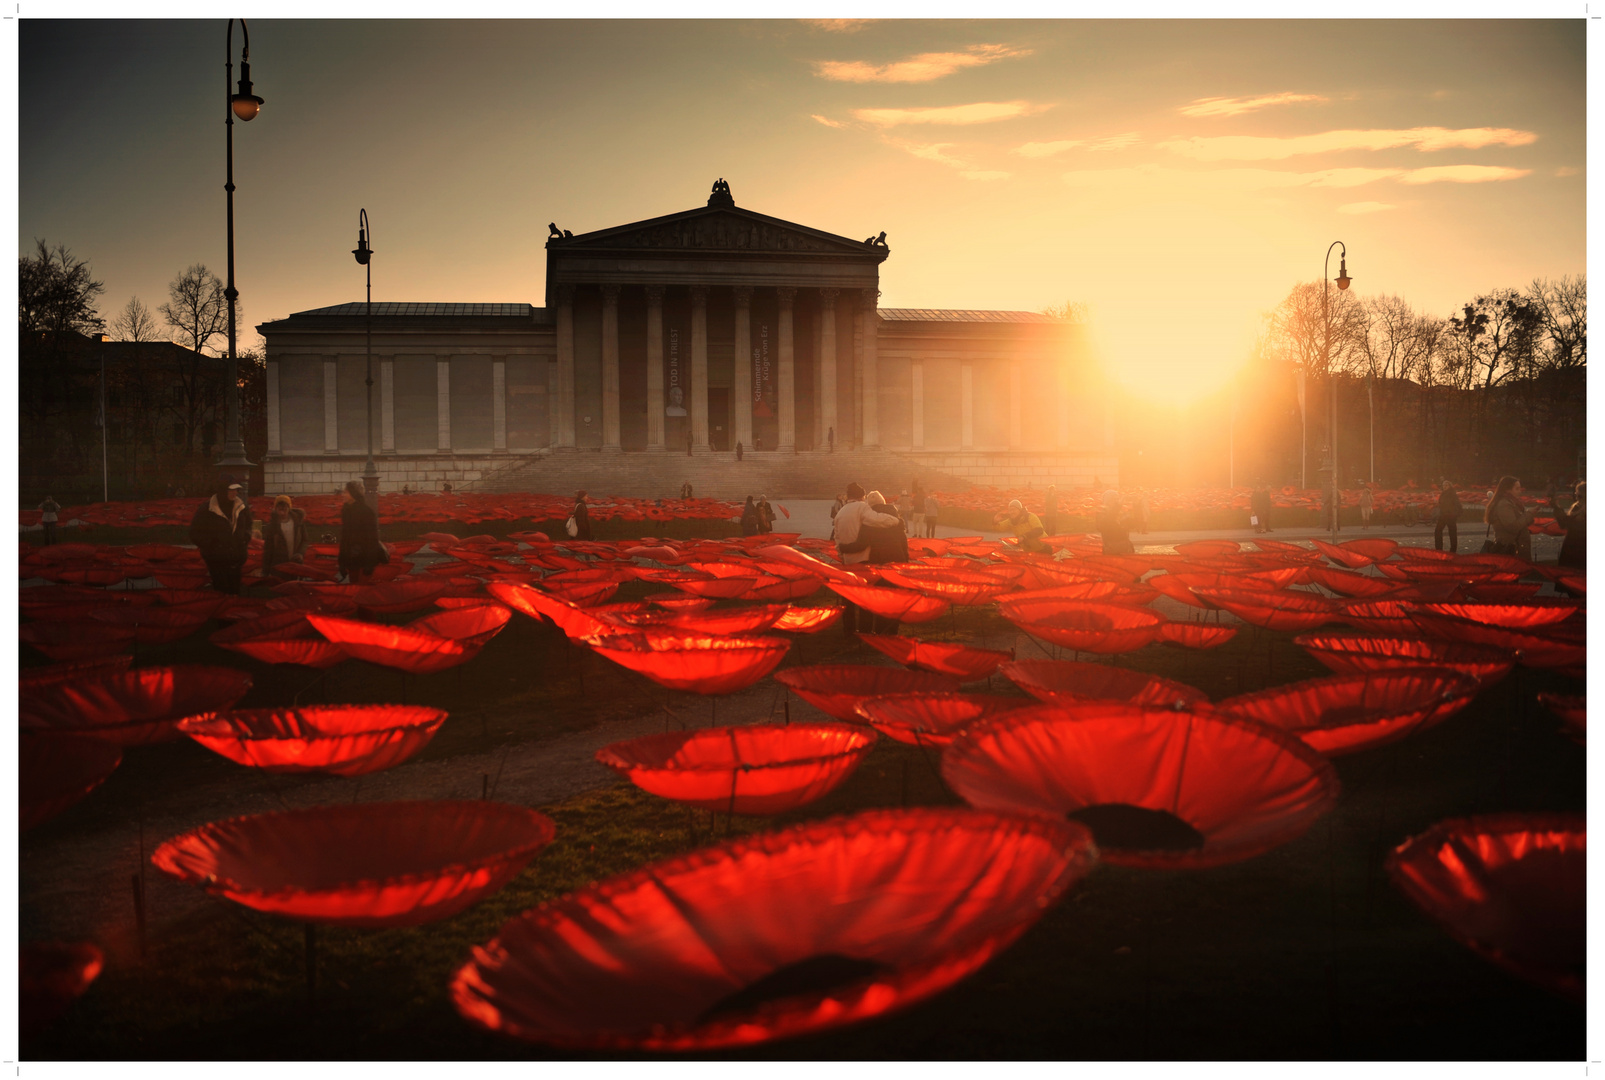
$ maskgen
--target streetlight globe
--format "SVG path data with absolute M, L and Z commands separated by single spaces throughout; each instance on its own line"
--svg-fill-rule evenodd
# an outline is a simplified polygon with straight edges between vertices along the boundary
M 256 117 L 265 100 L 253 94 L 249 62 L 242 58 L 241 69 L 241 76 L 238 83 L 238 92 L 230 97 L 230 104 L 235 116 L 243 122 L 247 122 Z
M 1348 276 L 1346 270 L 1346 257 L 1340 258 L 1340 275 L 1335 279 L 1336 283 L 1340 290 L 1347 290 L 1353 279 Z

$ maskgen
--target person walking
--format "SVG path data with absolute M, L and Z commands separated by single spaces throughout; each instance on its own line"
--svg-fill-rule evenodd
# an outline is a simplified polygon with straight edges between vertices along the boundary
M 940 510 L 939 502 L 934 494 L 928 494 L 925 499 L 925 525 L 926 529 L 925 536 L 929 538 L 935 538 L 936 529 Z
M 263 554 L 262 565 L 265 572 L 284 562 L 303 562 L 308 539 L 304 511 L 294 507 L 289 496 L 281 495 L 275 499 L 272 515 L 263 529 Z
M 46 499 L 39 505 L 39 509 L 42 513 L 41 522 L 43 529 L 45 546 L 54 545 L 57 541 L 57 525 L 59 512 L 61 508 L 51 495 L 47 495 Z
M 761 494 L 756 505 L 760 527 L 758 532 L 766 534 L 773 532 L 774 511 L 765 494 Z
M 833 426 L 828 429 L 827 436 L 827 452 L 833 453 L 835 440 L 834 431 L 834 427 Z
M 1500 478 L 1485 512 L 1485 520 L 1492 534 L 1491 547 L 1495 553 L 1514 555 L 1531 563 L 1531 545 L 1528 527 L 1536 517 L 1536 511 L 1527 510 L 1520 501 L 1522 486 L 1518 478 L 1508 475 Z
M 1586 567 L 1585 499 L 1586 493 L 1586 482 L 1580 481 L 1574 487 L 1574 501 L 1569 510 L 1563 510 L 1551 494 L 1550 503 L 1557 523 L 1566 533 L 1557 561 L 1559 566 L 1585 571 Z
M 1362 523 L 1362 529 L 1368 529 L 1374 505 L 1374 496 L 1370 485 L 1364 485 L 1361 490 L 1359 505 Z
M 752 496 L 747 495 L 745 501 L 740 519 L 740 525 L 743 537 L 757 535 L 761 532 L 758 511 Z
M 1122 518 L 1119 492 L 1113 488 L 1104 492 L 1102 503 L 1102 508 L 1096 518 L 1096 527 L 1102 538 L 1102 554 L 1109 555 L 1134 554 L 1134 546 L 1129 538 L 1129 526 Z
M 576 531 L 571 539 L 585 541 L 590 541 L 592 537 L 588 511 L 587 491 L 581 490 L 576 492 L 575 503 L 570 516 L 576 525 Z M 689 492 L 689 483 L 686 488 Z
M 738 440 L 735 445 L 735 455 L 737 463 L 743 460 L 743 444 Z
M 363 584 L 377 565 L 388 563 L 390 556 L 379 538 L 377 513 L 368 506 L 362 481 L 352 480 L 345 485 L 340 513 L 341 519 L 341 532 L 339 540 L 338 563 L 340 572 L 352 584 Z
M 241 577 L 252 534 L 252 516 L 249 507 L 239 495 L 243 485 L 236 476 L 225 474 L 219 480 L 218 491 L 198 508 L 190 523 L 189 536 L 210 571 L 212 587 L 217 591 L 237 596 L 241 588 Z
M 1035 553 L 1048 553 L 1052 550 L 1041 540 L 1046 531 L 1039 517 L 1025 508 L 1019 499 L 1009 501 L 1005 511 L 995 515 L 994 522 L 1000 526 L 1012 528 L 1022 550 Z
M 1449 552 L 1454 555 L 1458 550 L 1458 518 L 1462 512 L 1462 505 L 1451 480 L 1445 479 L 1442 483 L 1438 500 L 1434 536 L 1435 550 L 1442 551 L 1445 531 L 1447 529 L 1449 540 Z
M 1056 485 L 1049 484 L 1045 493 L 1044 512 L 1042 519 L 1047 536 L 1058 535 L 1058 497 Z
M 1270 494 L 1268 486 L 1258 481 L 1251 495 L 1251 511 L 1253 528 L 1255 533 L 1269 532 L 1269 516 Z
M 846 492 L 847 500 L 834 517 L 834 530 L 837 552 L 844 564 L 850 566 L 870 561 L 869 539 L 861 536 L 864 526 L 877 527 L 901 526 L 900 520 L 894 516 L 871 508 L 864 501 L 865 491 L 857 482 L 848 484 Z M 851 637 L 862 628 L 869 632 L 872 625 L 869 615 L 850 602 L 845 602 L 842 620 L 845 634 Z

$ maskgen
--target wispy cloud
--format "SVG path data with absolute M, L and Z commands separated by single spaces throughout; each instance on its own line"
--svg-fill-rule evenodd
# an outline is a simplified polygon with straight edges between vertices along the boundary
M 1457 165 L 1410 170 L 1399 178 L 1402 183 L 1417 185 L 1442 182 L 1463 183 L 1476 183 L 1497 182 L 1518 179 L 1531 175 L 1532 170 L 1491 166 Z
M 1411 170 L 1395 168 L 1346 168 L 1301 172 L 1286 170 L 1243 168 L 1204 170 L 1186 170 L 1149 165 L 1128 168 L 1072 171 L 1061 175 L 1064 181 L 1075 188 L 1207 192 L 1302 188 L 1353 188 L 1389 180 L 1414 186 L 1442 182 L 1477 183 L 1513 180 L 1529 175 L 1531 171 L 1487 166 L 1447 166 Z
M 861 121 L 883 128 L 909 124 L 964 125 L 993 122 L 1011 119 L 1037 111 L 1041 108 L 1028 101 L 986 102 L 944 107 L 859 109 L 853 110 L 853 116 Z
M 985 181 L 1006 179 L 1013 175 L 1007 171 L 984 170 L 967 170 L 960 172 L 961 176 L 968 179 Z
M 1582 171 L 1579 168 L 1570 166 L 1563 166 L 1556 169 L 1554 173 L 1555 177 L 1568 177 L 1577 175 Z
M 1394 204 L 1372 201 L 1365 201 L 1340 205 L 1337 209 L 1340 213 L 1352 215 L 1363 215 L 1390 210 L 1398 208 Z
M 1508 128 L 1448 129 L 1433 126 L 1407 129 L 1336 130 L 1317 134 L 1289 137 L 1234 136 L 1175 139 L 1160 143 L 1160 147 L 1200 161 L 1242 160 L 1277 160 L 1299 155 L 1357 150 L 1375 151 L 1403 147 L 1413 147 L 1424 152 L 1455 148 L 1475 149 L 1491 145 L 1524 146 L 1537 141 L 1536 133 Z
M 811 19 L 805 21 L 816 28 L 829 32 L 844 33 L 854 33 L 875 20 L 870 19 L 837 18 L 835 19 Z
M 887 143 L 920 159 L 937 163 L 956 169 L 963 178 L 975 180 L 993 180 L 1006 179 L 1013 174 L 1005 171 L 979 169 L 971 161 L 948 152 L 957 144 L 946 142 L 925 144 L 890 138 L 884 138 Z
M 1076 147 L 1085 145 L 1084 140 L 1060 140 L 1045 142 L 1029 142 L 1014 148 L 1011 152 L 1018 155 L 1030 158 L 1039 158 L 1053 156 L 1059 154 Z
M 1112 151 L 1124 149 L 1138 142 L 1141 133 L 1135 132 L 1126 132 L 1094 140 L 1089 144 L 1088 149 L 1096 151 Z
M 829 80 L 860 83 L 921 83 L 941 78 L 963 69 L 981 66 L 1005 59 L 1029 55 L 1031 50 L 1013 48 L 999 44 L 977 44 L 959 52 L 933 52 L 921 54 L 889 64 L 877 65 L 861 61 L 814 61 L 815 74 Z
M 1251 113 L 1267 107 L 1308 102 L 1326 102 L 1328 98 L 1318 95 L 1283 92 L 1253 97 L 1209 97 L 1196 99 L 1179 110 L 1183 115 L 1195 117 L 1231 117 Z
M 825 126 L 833 128 L 844 128 L 848 126 L 845 122 L 834 120 L 819 114 L 811 114 L 812 119 Z

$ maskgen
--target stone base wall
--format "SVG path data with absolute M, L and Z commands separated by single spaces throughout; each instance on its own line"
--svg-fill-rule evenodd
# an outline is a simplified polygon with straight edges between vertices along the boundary
M 1006 488 L 1030 486 L 1041 489 L 1053 484 L 1062 489 L 1089 486 L 1096 478 L 1107 487 L 1117 487 L 1119 483 L 1119 459 L 1114 453 L 1099 451 L 903 451 L 898 454 L 927 468 L 967 480 L 971 484 Z
M 376 459 L 382 493 L 395 493 L 407 484 L 413 491 L 438 492 L 444 482 L 450 482 L 457 490 L 512 460 L 505 455 L 443 455 L 406 456 L 385 455 Z M 361 479 L 366 459 L 361 456 L 300 457 L 269 457 L 264 464 L 266 495 L 288 494 L 293 496 L 339 492 L 349 480 Z

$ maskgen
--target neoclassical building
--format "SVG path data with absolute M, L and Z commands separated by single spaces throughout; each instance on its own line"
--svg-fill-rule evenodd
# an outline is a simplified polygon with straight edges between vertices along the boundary
M 479 483 L 490 475 L 511 476 L 527 458 L 551 459 L 532 484 L 541 485 L 567 453 L 629 455 L 639 468 L 650 455 L 773 454 L 881 451 L 911 458 L 919 467 L 981 482 L 1076 483 L 1117 474 L 1110 421 L 1079 326 L 1032 312 L 879 308 L 879 270 L 890 254 L 884 235 L 855 240 L 738 207 L 721 180 L 703 208 L 575 235 L 554 225 L 546 246 L 546 303 L 374 303 L 372 313 L 375 445 L 385 490 Z M 366 306 L 359 302 L 304 311 L 257 327 L 267 342 L 268 491 L 330 491 L 360 473 L 367 446 Z

